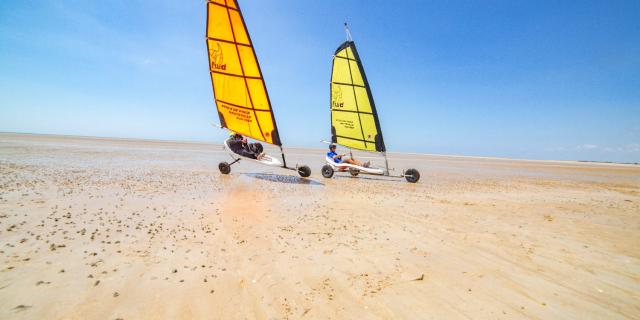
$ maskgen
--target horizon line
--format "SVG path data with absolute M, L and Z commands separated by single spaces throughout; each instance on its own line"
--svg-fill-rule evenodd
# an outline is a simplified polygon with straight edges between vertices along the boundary
M 391 151 L 389 153 L 408 155 L 418 155 L 442 157 L 466 158 L 492 160 L 513 161 L 548 162 L 575 163 L 583 163 L 625 165 L 630 165 L 635 166 L 640 165 L 640 162 L 620 162 L 608 161 L 586 160 L 568 160 L 546 159 L 538 159 L 516 158 L 472 155 L 446 154 L 411 152 Z M 178 143 L 201 144 L 210 144 L 214 145 L 223 144 L 221 142 L 198 140 L 175 140 L 163 139 L 141 138 L 106 136 L 75 135 L 71 134 L 62 134 L 46 133 L 28 132 L 0 131 L 0 134 L 28 135 L 41 136 L 66 137 L 70 138 L 91 139 L 105 139 L 136 142 L 137 141 L 163 143 Z M 287 146 L 283 148 L 295 149 L 320 150 L 320 148 L 293 146 Z

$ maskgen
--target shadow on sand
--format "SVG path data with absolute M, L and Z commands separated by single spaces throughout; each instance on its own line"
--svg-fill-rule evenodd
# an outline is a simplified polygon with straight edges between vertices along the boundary
M 356 177 L 350 176 L 350 174 L 340 174 L 336 173 L 333 177 L 333 178 L 340 179 L 354 179 L 363 180 L 382 181 L 391 182 L 402 181 L 406 180 L 404 178 L 392 177 L 383 176 L 369 175 L 359 175 Z
M 325 185 L 321 183 L 307 178 L 301 178 L 297 176 L 289 175 L 268 174 L 262 173 L 247 173 L 243 175 L 245 175 L 254 178 L 274 182 L 289 184 L 314 185 Z

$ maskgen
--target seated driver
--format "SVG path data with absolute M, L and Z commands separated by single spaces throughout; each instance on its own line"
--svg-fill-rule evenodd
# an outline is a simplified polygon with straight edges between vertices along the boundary
M 327 156 L 331 158 L 334 162 L 339 164 L 342 163 L 346 163 L 355 165 L 363 167 L 368 167 L 370 166 L 370 162 L 362 163 L 352 158 L 350 158 L 346 157 L 346 154 L 340 154 L 336 153 L 336 145 L 334 144 L 330 144 L 329 148 L 330 152 L 327 153 Z
M 235 153 L 248 158 L 255 159 L 259 160 L 263 158 L 265 154 L 263 151 L 263 145 L 257 142 L 255 143 L 248 143 L 247 139 L 238 134 L 234 134 L 229 138 L 227 143 L 230 149 Z

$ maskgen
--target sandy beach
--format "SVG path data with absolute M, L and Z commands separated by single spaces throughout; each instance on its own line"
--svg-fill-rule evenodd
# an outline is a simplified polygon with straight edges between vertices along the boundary
M 573 162 L 531 161 L 390 153 L 390 164 L 398 170 L 413 167 L 421 171 L 421 181 L 415 185 L 399 179 L 339 176 L 325 180 L 320 174 L 324 150 L 286 149 L 289 163 L 305 163 L 314 171 L 309 179 L 300 179 L 295 172 L 244 163 L 233 166 L 230 176 L 220 175 L 217 164 L 230 158 L 217 144 L 124 140 L 12 134 L 0 134 L 0 319 L 640 319 L 640 166 Z

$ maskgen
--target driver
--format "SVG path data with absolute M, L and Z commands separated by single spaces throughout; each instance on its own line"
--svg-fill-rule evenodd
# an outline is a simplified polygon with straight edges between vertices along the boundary
M 248 158 L 255 159 L 259 160 L 263 158 L 265 154 L 263 151 L 263 145 L 257 142 L 255 143 L 248 143 L 247 138 L 243 137 L 238 134 L 236 134 L 229 138 L 227 143 L 230 149 L 235 153 Z
M 331 158 L 334 162 L 338 164 L 342 163 L 346 163 L 355 165 L 363 167 L 368 167 L 370 166 L 370 162 L 363 163 L 356 160 L 352 158 L 344 157 L 347 155 L 345 154 L 340 154 L 336 153 L 336 145 L 334 144 L 330 144 L 329 148 L 330 152 L 327 153 L 327 156 Z

